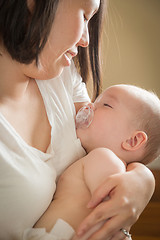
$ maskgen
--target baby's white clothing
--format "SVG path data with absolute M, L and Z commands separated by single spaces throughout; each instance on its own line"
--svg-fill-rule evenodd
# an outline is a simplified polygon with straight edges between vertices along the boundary
M 74 229 L 68 224 L 68 223 L 61 219 L 58 219 L 56 222 L 56 223 L 50 232 L 51 233 L 46 233 L 46 231 L 44 228 L 26 229 L 24 233 L 23 238 L 22 240 L 57 240 L 71 240 L 75 233 Z
M 0 240 L 21 240 L 23 232 L 26 228 L 31 228 L 45 211 L 52 200 L 56 187 L 56 178 L 63 170 L 76 160 L 84 156 L 85 152 L 81 145 L 80 140 L 76 138 L 76 133 L 74 120 L 75 114 L 74 102 L 83 102 L 90 101 L 86 89 L 85 85 L 76 71 L 74 64 L 66 68 L 59 77 L 49 80 L 36 80 L 37 84 L 42 95 L 50 124 L 52 128 L 51 133 L 51 142 L 46 154 L 28 145 L 5 118 L 0 112 Z
M 66 222 L 62 219 L 58 219 L 56 222 L 56 223 L 50 232 L 48 234 L 44 228 L 26 229 L 23 236 L 22 240 L 72 240 L 86 240 L 95 232 L 100 228 L 101 228 L 105 221 L 103 221 L 99 223 L 94 226 L 87 232 L 82 236 L 81 237 L 77 237 L 75 232 L 73 228 Z

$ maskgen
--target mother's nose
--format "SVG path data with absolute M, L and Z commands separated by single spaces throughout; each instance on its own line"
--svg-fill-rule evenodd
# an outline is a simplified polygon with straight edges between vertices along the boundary
M 77 44 L 77 46 L 86 47 L 89 45 L 89 34 L 88 27 L 87 24 L 84 28 L 81 38 Z

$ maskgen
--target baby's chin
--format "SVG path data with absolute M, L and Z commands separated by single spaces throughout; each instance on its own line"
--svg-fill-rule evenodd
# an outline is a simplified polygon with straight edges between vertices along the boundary
M 86 144 L 90 141 L 87 140 L 87 133 L 86 135 L 87 130 L 86 132 L 87 129 L 79 128 L 76 129 L 77 137 L 80 141 L 82 146 L 85 150 L 87 153 L 88 151 L 88 144 Z

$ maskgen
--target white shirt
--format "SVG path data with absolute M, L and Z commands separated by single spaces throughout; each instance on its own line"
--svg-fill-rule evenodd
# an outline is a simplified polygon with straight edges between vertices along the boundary
M 86 89 L 85 85 L 76 71 L 74 64 L 72 63 L 71 67 L 65 68 L 60 77 L 49 80 L 36 80 L 44 101 L 49 122 L 52 128 L 51 133 L 51 142 L 46 154 L 28 145 L 5 118 L 0 112 L 0 240 L 8 240 L 12 239 L 20 240 L 25 229 L 32 227 L 47 208 L 51 201 L 56 188 L 56 177 L 69 165 L 76 160 L 85 155 L 85 152 L 76 136 L 75 124 L 74 121 L 75 113 L 74 102 L 83 102 L 90 101 Z

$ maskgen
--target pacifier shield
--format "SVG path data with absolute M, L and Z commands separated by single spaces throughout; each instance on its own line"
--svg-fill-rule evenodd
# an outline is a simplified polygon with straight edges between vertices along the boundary
M 84 129 L 89 127 L 93 120 L 94 115 L 94 111 L 93 110 L 90 106 L 86 105 L 87 106 L 83 106 L 78 112 L 76 116 L 76 128 L 84 128 Z

